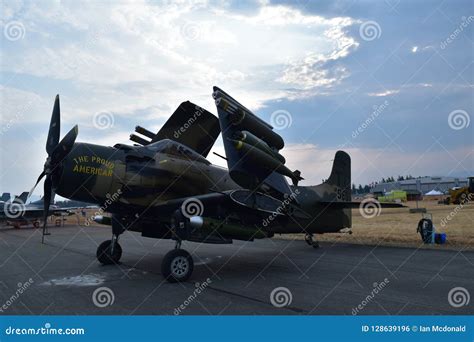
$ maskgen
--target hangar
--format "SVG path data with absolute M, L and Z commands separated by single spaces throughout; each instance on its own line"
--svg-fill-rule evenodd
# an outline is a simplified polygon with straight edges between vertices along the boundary
M 437 190 L 446 193 L 450 189 L 454 187 L 464 187 L 468 185 L 468 178 L 444 177 L 423 177 L 421 178 L 411 179 L 407 180 L 385 183 L 380 183 L 372 188 L 372 193 L 375 195 L 379 194 L 382 195 L 387 192 L 394 190 L 417 191 L 423 194 L 428 192 L 432 190 Z

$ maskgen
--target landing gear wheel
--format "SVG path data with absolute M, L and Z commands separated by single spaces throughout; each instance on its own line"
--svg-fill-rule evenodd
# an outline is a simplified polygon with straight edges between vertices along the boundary
M 319 247 L 319 245 L 318 241 L 314 240 L 313 239 L 313 235 L 311 234 L 306 234 L 305 237 L 305 242 L 309 245 L 316 249 L 320 248 Z
M 115 245 L 113 253 L 111 251 L 112 244 L 112 240 L 106 240 L 99 245 L 97 249 L 96 256 L 99 262 L 105 265 L 114 264 L 118 263 L 122 255 L 122 249 L 118 242 L 115 242 Z
M 162 273 L 166 280 L 172 283 L 186 281 L 191 275 L 193 271 L 194 265 L 193 260 L 191 256 L 186 250 L 180 249 L 174 249 L 167 253 L 164 258 L 161 267 Z
M 34 229 L 35 228 L 39 228 L 40 226 L 40 222 L 38 221 L 34 221 L 33 224 Z

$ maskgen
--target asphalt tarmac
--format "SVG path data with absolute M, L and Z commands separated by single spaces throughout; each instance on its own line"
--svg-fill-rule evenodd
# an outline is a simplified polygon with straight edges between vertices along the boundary
M 474 253 L 465 251 L 442 251 L 421 249 L 322 243 L 319 249 L 312 248 L 303 241 L 272 239 L 244 242 L 235 241 L 230 245 L 213 245 L 184 242 L 182 247 L 193 255 L 195 263 L 193 276 L 185 283 L 171 284 L 165 281 L 159 270 L 164 254 L 174 247 L 174 242 L 143 238 L 137 233 L 126 232 L 119 240 L 124 252 L 120 265 L 102 266 L 95 258 L 97 245 L 111 236 L 110 228 L 102 226 L 81 227 L 67 226 L 50 229 L 51 235 L 46 237 L 46 243 L 41 245 L 41 230 L 32 228 L 0 229 L 0 314 L 71 315 L 103 314 L 126 315 L 342 315 L 401 315 L 474 314 L 474 269 Z

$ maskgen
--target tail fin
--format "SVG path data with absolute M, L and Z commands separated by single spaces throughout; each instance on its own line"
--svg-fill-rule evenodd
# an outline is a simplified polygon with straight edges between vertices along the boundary
M 349 155 L 345 152 L 341 151 L 337 151 L 334 160 L 332 171 L 328 179 L 325 183 L 336 186 L 341 191 L 339 200 L 346 201 L 351 201 L 351 160 Z
M 13 201 L 14 202 L 19 203 L 17 202 L 26 203 L 28 196 L 29 192 L 22 192 L 20 196 L 16 196 Z
M 34 202 L 31 203 L 34 204 L 39 205 L 44 203 L 44 197 L 43 195 L 40 199 Z M 53 191 L 51 196 L 50 203 L 52 205 L 56 204 L 55 203 L 55 192 Z
M 8 202 L 10 199 L 11 198 L 10 193 L 3 193 L 0 199 L 0 201 L 4 202 Z

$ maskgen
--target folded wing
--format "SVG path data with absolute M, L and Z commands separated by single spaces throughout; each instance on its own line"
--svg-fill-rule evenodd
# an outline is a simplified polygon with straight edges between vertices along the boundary
M 299 171 L 291 171 L 285 165 L 285 158 L 278 152 L 285 146 L 282 137 L 273 131 L 273 127 L 259 118 L 237 101 L 218 87 L 214 87 L 213 97 L 217 108 L 220 126 L 230 175 L 233 180 L 241 186 L 248 189 L 264 189 L 268 187 L 281 194 L 292 193 L 284 176 L 289 177 L 295 186 L 301 178 Z
M 220 133 L 219 120 L 213 114 L 201 107 L 191 102 L 187 101 L 180 104 L 180 105 L 157 133 L 155 134 L 144 128 L 139 126 L 135 128 L 136 133 L 140 133 L 143 137 L 132 134 L 130 137 L 131 140 L 141 145 L 145 145 L 165 139 L 170 139 L 178 142 L 192 149 L 203 156 L 206 157 L 213 146 Z

